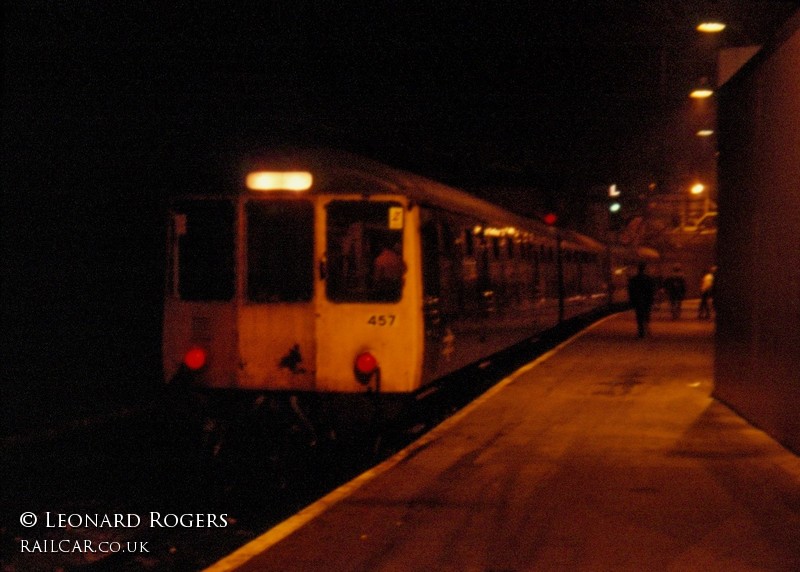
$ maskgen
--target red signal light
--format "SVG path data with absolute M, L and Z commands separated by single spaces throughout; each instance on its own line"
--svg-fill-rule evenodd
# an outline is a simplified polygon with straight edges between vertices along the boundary
M 555 213 L 550 212 L 544 215 L 543 220 L 544 221 L 546 225 L 551 226 L 555 225 L 557 221 L 558 217 Z
M 355 367 L 356 373 L 362 376 L 371 376 L 378 368 L 378 363 L 376 358 L 369 352 L 362 352 L 355 357 Z
M 205 366 L 207 361 L 207 352 L 202 348 L 196 346 L 189 349 L 184 356 L 183 362 L 186 367 L 193 371 L 197 371 Z

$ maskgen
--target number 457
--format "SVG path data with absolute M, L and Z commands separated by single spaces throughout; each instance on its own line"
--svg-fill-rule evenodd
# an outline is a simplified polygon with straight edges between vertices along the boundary
M 371 315 L 367 322 L 369 325 L 378 326 L 394 326 L 396 315 Z

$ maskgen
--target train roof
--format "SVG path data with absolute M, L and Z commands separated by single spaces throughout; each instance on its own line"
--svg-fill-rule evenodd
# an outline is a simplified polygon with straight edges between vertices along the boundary
M 472 216 L 479 220 L 501 222 L 539 232 L 546 232 L 550 228 L 542 223 L 510 212 L 461 190 L 403 170 L 391 167 L 364 157 L 341 151 L 325 149 L 310 150 L 272 151 L 255 155 L 245 161 L 244 168 L 246 172 L 263 169 L 286 170 L 304 170 L 313 173 L 314 181 L 309 193 L 359 193 L 365 196 L 388 193 L 399 193 L 418 203 Z
M 602 244 L 588 237 L 572 231 L 547 226 L 541 221 L 516 214 L 461 190 L 410 172 L 391 167 L 371 159 L 344 151 L 328 149 L 292 149 L 272 149 L 249 153 L 239 166 L 234 187 L 237 192 L 247 192 L 243 183 L 247 174 L 256 171 L 303 171 L 312 173 L 313 182 L 306 192 L 312 194 L 333 193 L 350 194 L 357 193 L 367 196 L 378 194 L 401 194 L 419 204 L 469 216 L 482 224 L 501 225 L 555 238 L 559 232 L 565 246 L 597 251 L 604 250 Z

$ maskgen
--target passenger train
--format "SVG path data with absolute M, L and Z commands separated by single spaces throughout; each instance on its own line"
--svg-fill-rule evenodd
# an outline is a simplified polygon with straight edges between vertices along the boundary
M 338 415 L 360 398 L 403 398 L 420 395 L 434 381 L 533 337 L 565 320 L 609 304 L 620 255 L 591 238 L 511 213 L 462 191 L 343 152 L 312 150 L 263 153 L 246 158 L 231 177 L 229 187 L 190 193 L 173 201 L 169 212 L 166 290 L 163 323 L 163 367 L 166 383 L 182 384 L 209 394 L 287 403 L 306 419 L 325 408 L 327 417 Z M 635 252 L 622 265 L 635 264 Z

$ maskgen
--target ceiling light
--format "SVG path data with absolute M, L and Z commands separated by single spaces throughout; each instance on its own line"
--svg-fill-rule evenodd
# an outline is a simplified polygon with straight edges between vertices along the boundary
M 712 96 L 714 92 L 708 88 L 697 88 L 690 93 L 690 97 L 697 99 L 704 99 Z
M 716 21 L 710 21 L 706 22 L 701 22 L 697 27 L 697 31 L 708 33 L 716 33 L 720 32 L 725 29 L 726 25 L 723 23 Z

